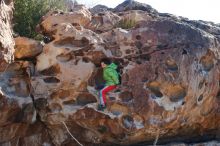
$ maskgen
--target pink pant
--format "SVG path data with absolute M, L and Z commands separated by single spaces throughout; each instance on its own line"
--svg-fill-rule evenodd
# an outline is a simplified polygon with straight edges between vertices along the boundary
M 110 86 L 106 86 L 101 90 L 100 90 L 99 94 L 100 100 L 100 104 L 105 105 L 106 103 L 106 94 L 111 91 L 115 89 L 116 87 L 116 85 L 112 85 Z

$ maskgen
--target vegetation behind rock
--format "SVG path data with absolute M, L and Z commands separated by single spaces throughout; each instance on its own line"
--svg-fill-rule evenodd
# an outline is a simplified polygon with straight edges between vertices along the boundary
M 14 16 L 14 21 L 13 19 L 14 26 L 14 30 L 18 35 L 27 37 L 32 38 L 36 38 L 39 36 L 38 35 L 35 30 L 36 25 L 39 23 L 41 17 L 46 14 L 49 10 L 59 9 L 64 10 L 66 10 L 67 7 L 65 2 L 67 1 L 65 0 L 15 0 L 14 7 L 15 7 Z

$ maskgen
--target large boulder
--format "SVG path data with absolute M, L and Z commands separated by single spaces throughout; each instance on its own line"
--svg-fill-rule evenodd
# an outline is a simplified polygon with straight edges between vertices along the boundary
M 144 3 L 141 3 L 134 0 L 125 0 L 125 1 L 114 8 L 113 11 L 118 12 L 133 10 L 139 10 L 146 11 L 152 14 L 156 14 L 157 12 L 157 10 L 153 9 L 151 6 Z
M 52 11 L 47 14 L 42 18 L 42 22 L 39 27 L 44 28 L 46 33 L 46 31 L 47 31 L 51 32 L 57 30 L 55 29 L 58 24 L 65 23 L 69 23 L 73 25 L 79 25 L 84 26 L 88 24 L 90 22 L 91 18 L 91 14 L 90 12 L 85 6 L 81 5 L 78 5 L 73 8 L 72 11 L 73 12 L 65 13 L 61 11 Z
M 219 76 L 218 69 L 219 43 L 214 34 L 197 27 L 177 17 L 156 16 L 152 17 L 148 12 L 143 12 L 139 11 L 122 12 L 121 18 L 137 15 L 137 25 L 129 29 L 115 28 L 108 31 L 106 30 L 98 35 L 88 29 L 67 23 L 58 23 L 54 28 L 55 31 L 46 30 L 43 26 L 42 31 L 46 34 L 52 34 L 54 40 L 44 46 L 43 53 L 37 57 L 37 63 L 36 68 L 39 75 L 32 78 L 32 84 L 35 90 L 35 102 L 45 102 L 44 106 L 39 110 L 40 116 L 42 120 L 50 130 L 54 144 L 61 145 L 67 141 L 68 134 L 63 128 L 63 121 L 67 126 L 75 137 L 83 143 L 108 144 L 114 144 L 127 145 L 145 141 L 146 144 L 152 143 L 156 137 L 160 137 L 160 142 L 193 140 L 192 137 L 196 140 L 201 140 L 200 135 L 210 138 L 215 137 L 219 128 L 218 124 L 219 116 L 218 117 L 219 103 L 218 95 L 219 89 Z M 95 66 L 100 59 L 105 56 L 110 57 L 119 63 L 122 73 L 122 81 L 118 91 L 114 93 L 109 94 L 107 110 L 104 112 L 97 111 L 95 102 L 99 100 L 94 90 L 95 84 L 102 82 L 102 70 L 97 70 Z M 103 54 L 98 56 L 93 54 Z M 42 21 L 44 24 L 47 20 Z
M 109 25 L 108 21 L 99 21 L 104 23 L 98 27 L 88 27 L 98 15 L 92 15 L 83 7 L 76 7 L 71 13 L 50 12 L 41 20 L 38 30 L 51 39 L 43 47 L 43 51 L 33 59 L 21 59 L 11 64 L 0 76 L 0 89 L 1 108 L 0 143 L 11 144 L 16 142 L 20 145 L 29 145 L 36 142 L 40 145 L 76 145 L 74 138 L 84 145 L 138 145 L 148 145 L 160 143 L 181 142 L 196 142 L 204 140 L 219 140 L 220 120 L 220 92 L 219 83 L 220 79 L 219 68 L 219 53 L 220 45 L 218 36 L 219 26 L 210 23 L 193 21 L 171 15 L 157 14 L 153 11 L 132 10 L 115 14 L 111 12 L 105 12 L 100 19 L 109 16 L 107 20 L 115 19 L 135 19 L 136 25 L 126 29 L 119 28 L 115 25 Z M 99 98 L 95 86 L 103 82 L 102 70 L 99 66 L 102 57 L 108 57 L 118 64 L 122 76 L 121 83 L 116 90 L 108 94 L 106 111 L 98 111 L 97 106 Z M 104 26 L 110 26 L 110 31 Z M 33 128 L 34 133 L 30 132 Z
M 90 9 L 91 13 L 94 14 L 102 13 L 107 11 L 111 11 L 113 9 L 106 7 L 108 6 L 102 5 L 97 5 Z

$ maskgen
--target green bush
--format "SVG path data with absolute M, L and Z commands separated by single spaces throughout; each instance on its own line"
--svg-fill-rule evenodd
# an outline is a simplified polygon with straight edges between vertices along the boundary
M 118 24 L 117 23 L 117 27 L 119 27 L 123 29 L 128 29 L 132 28 L 136 25 L 136 21 L 133 19 L 129 18 L 125 18 L 121 20 L 120 20 Z
M 21 36 L 29 37 L 30 38 L 34 38 L 38 36 L 38 35 L 35 30 L 36 27 L 39 22 L 41 17 L 51 10 L 60 9 L 65 11 L 67 6 L 66 5 L 66 0 L 15 0 L 14 7 L 15 7 L 14 16 L 13 22 L 14 28 L 15 33 L 17 33 Z

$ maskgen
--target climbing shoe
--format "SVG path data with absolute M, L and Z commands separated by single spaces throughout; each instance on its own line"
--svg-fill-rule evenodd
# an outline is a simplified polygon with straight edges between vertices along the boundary
M 101 111 L 105 111 L 103 110 L 106 109 L 106 105 L 99 104 L 97 109 Z

